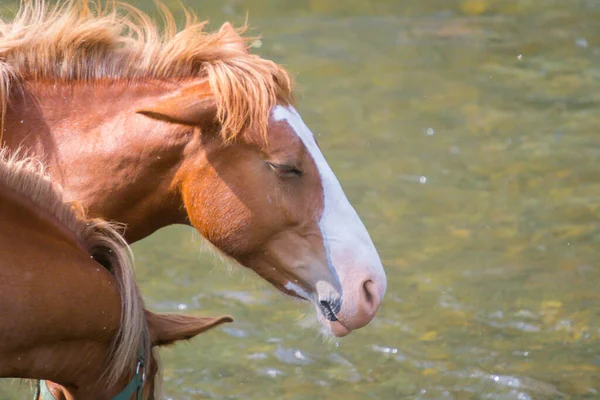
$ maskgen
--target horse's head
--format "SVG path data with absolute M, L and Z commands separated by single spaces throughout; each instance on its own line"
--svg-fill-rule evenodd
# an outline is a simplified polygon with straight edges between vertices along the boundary
M 277 105 L 271 111 L 265 137 L 251 127 L 229 142 L 220 135 L 218 124 L 213 126 L 214 111 L 210 105 L 210 87 L 205 82 L 186 88 L 141 112 L 153 118 L 200 126 L 197 137 L 178 174 L 178 182 L 189 219 L 202 235 L 223 252 L 243 265 L 252 269 L 282 291 L 312 301 L 321 316 L 321 321 L 338 337 L 367 324 L 375 315 L 386 289 L 386 278 L 380 259 L 368 233 L 357 214 L 347 199 L 337 179 L 320 150 L 313 135 L 292 106 Z
M 141 355 L 136 365 L 113 385 L 108 385 L 102 379 L 102 375 L 95 375 L 93 380 L 75 387 L 65 386 L 49 381 L 41 381 L 39 388 L 34 400 L 47 400 L 52 398 L 56 400 L 71 400 L 95 398 L 144 399 L 154 399 L 160 392 L 159 370 L 158 362 L 152 354 Z M 215 317 L 198 317 L 180 314 L 156 314 L 146 310 L 146 318 L 151 346 L 154 347 L 170 345 L 182 340 L 188 340 L 220 324 L 233 321 L 229 316 Z
M 231 36 L 228 50 L 239 52 L 241 61 L 233 63 L 236 73 L 216 68 L 208 78 L 185 81 L 177 90 L 152 100 L 136 111 L 152 120 L 193 127 L 194 131 L 175 180 L 181 194 L 190 222 L 217 248 L 243 265 L 252 269 L 283 292 L 311 301 L 317 309 L 322 323 L 336 336 L 342 336 L 371 322 L 386 291 L 386 277 L 378 254 L 365 227 L 346 197 L 336 177 L 323 156 L 312 133 L 286 98 L 275 91 L 262 93 L 252 83 L 266 78 L 277 82 L 288 77 L 274 75 L 264 78 L 259 68 L 250 73 L 245 72 L 256 59 L 245 57 L 245 50 L 228 24 L 220 31 Z M 253 101 L 266 105 L 257 111 L 247 105 Z M 257 122 L 236 125 L 232 120 Z

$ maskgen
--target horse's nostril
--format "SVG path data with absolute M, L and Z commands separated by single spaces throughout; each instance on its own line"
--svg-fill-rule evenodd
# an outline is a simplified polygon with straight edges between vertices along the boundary
M 364 295 L 365 301 L 369 306 L 373 306 L 374 299 L 374 295 L 373 294 L 374 289 L 373 287 L 374 283 L 373 281 L 369 279 L 369 280 L 365 281 L 363 285 Z

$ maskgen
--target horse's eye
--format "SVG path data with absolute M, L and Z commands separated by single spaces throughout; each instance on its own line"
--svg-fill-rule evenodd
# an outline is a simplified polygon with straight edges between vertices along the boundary
M 301 177 L 303 174 L 301 170 L 294 166 L 274 163 L 270 162 L 267 162 L 268 166 L 280 176 L 284 178 L 297 177 Z

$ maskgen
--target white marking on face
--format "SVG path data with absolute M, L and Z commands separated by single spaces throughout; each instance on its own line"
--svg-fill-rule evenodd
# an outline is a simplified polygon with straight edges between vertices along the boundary
M 337 178 L 322 154 L 311 132 L 295 109 L 291 106 L 286 107 L 279 105 L 272 110 L 272 116 L 275 121 L 286 121 L 302 141 L 315 162 L 321 178 L 324 194 L 324 209 L 319 223 L 330 264 L 339 277 L 342 285 L 355 273 L 359 273 L 358 269 L 368 268 L 374 280 L 379 281 L 381 290 L 380 297 L 383 297 L 386 279 L 382 264 L 370 237 L 365 227 L 354 209 L 346 197 Z
M 312 295 L 311 297 L 306 291 L 296 284 L 290 281 L 288 281 L 284 286 L 285 289 L 291 292 L 293 292 L 300 296 L 305 298 L 306 299 L 311 299 Z

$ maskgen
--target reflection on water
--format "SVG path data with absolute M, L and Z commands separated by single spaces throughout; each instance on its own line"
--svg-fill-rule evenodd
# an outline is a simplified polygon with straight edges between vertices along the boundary
M 241 22 L 249 9 L 250 24 L 264 36 L 258 52 L 285 64 L 294 72 L 302 89 L 298 107 L 371 233 L 388 271 L 388 293 L 378 317 L 371 325 L 338 342 L 323 341 L 314 330 L 300 327 L 313 309 L 281 295 L 247 271 L 233 270 L 200 251 L 200 240 L 187 227 L 168 228 L 134 246 L 139 266 L 139 279 L 150 308 L 161 311 L 180 311 L 205 315 L 232 314 L 237 322 L 162 352 L 168 398 L 261 399 L 535 399 L 600 398 L 600 255 L 600 177 L 596 170 L 600 152 L 600 112 L 600 4 L 596 0 L 563 2 L 480 0 L 341 1 L 227 0 L 194 5 L 201 17 Z M 29 392 L 8 384 L 0 387 L 0 398 L 16 399 Z

